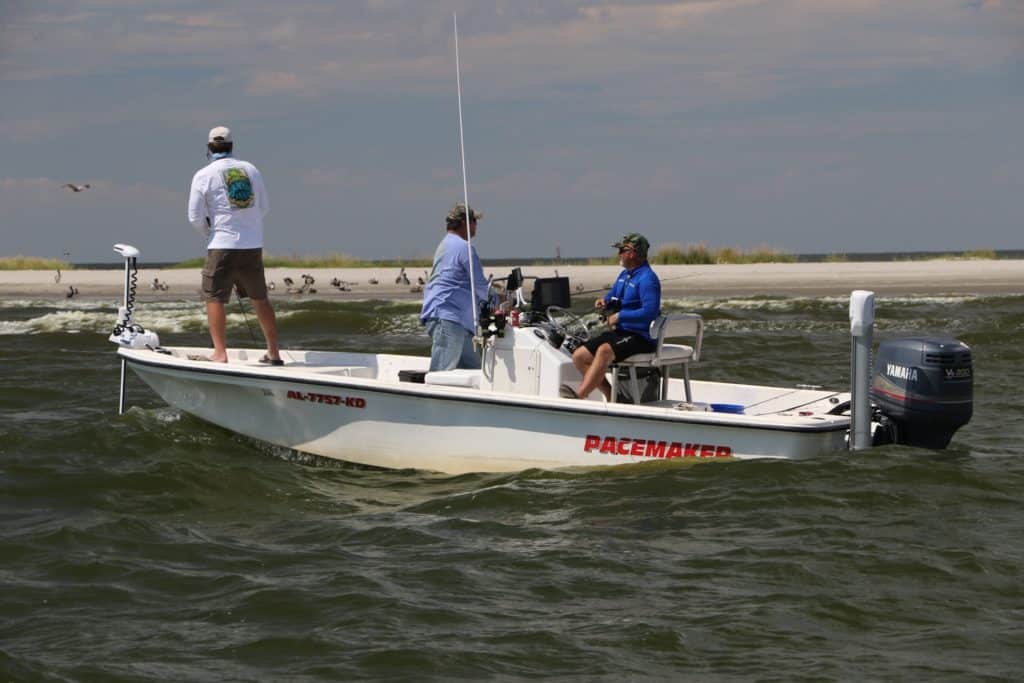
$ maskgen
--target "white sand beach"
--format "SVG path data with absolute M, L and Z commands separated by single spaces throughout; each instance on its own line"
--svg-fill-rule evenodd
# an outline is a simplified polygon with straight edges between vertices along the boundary
M 856 289 L 870 289 L 880 296 L 914 294 L 1024 294 L 1024 260 L 930 260 L 926 261 L 691 265 L 654 266 L 663 284 L 663 296 L 670 298 L 693 296 L 751 296 L 758 295 L 801 296 L 841 295 Z M 398 267 L 313 269 L 277 268 L 267 270 L 267 280 L 274 283 L 271 300 L 295 297 L 416 300 L 422 297 L 417 278 L 426 276 L 422 268 L 407 269 L 410 284 L 396 283 Z M 124 269 L 102 270 L 65 270 L 57 283 L 55 271 L 0 271 L 0 298 L 64 298 L 72 286 L 81 298 L 119 298 L 123 290 Z M 139 268 L 137 289 L 139 300 L 199 298 L 200 269 L 161 269 Z M 523 274 L 536 277 L 569 276 L 572 291 L 596 295 L 612 283 L 620 269 L 616 266 L 522 266 Z M 316 294 L 288 292 L 283 278 L 290 277 L 300 287 L 304 272 L 315 278 Z M 485 272 L 499 278 L 507 275 L 508 267 L 485 267 Z M 351 291 L 341 291 L 329 283 L 336 277 Z M 153 288 L 154 279 L 166 285 L 166 289 Z

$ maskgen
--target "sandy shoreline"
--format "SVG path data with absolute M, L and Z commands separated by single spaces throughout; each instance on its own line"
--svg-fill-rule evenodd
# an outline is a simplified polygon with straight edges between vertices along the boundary
M 656 266 L 665 297 L 774 295 L 781 296 L 813 296 L 846 294 L 855 289 L 870 289 L 880 296 L 915 294 L 1024 294 L 1024 260 L 932 260 L 928 261 L 744 264 L 688 266 Z M 408 270 L 409 284 L 395 283 L 399 268 L 268 269 L 266 278 L 275 285 L 271 300 L 298 297 L 350 300 L 363 299 L 420 300 L 417 278 L 426 276 L 422 269 Z M 65 270 L 57 283 L 55 271 L 0 271 L 0 298 L 65 298 L 71 286 L 78 290 L 77 298 L 120 298 L 123 288 L 124 270 Z M 200 269 L 139 269 L 138 294 L 140 300 L 199 298 Z M 615 266 L 522 266 L 526 276 L 549 277 L 556 274 L 569 276 L 572 290 L 602 290 L 613 281 L 620 269 Z M 315 294 L 286 291 L 285 276 L 301 286 L 303 272 L 315 277 Z M 484 268 L 487 275 L 506 276 L 508 268 Z M 345 282 L 349 291 L 341 291 L 330 284 L 333 277 Z M 154 278 L 167 285 L 167 290 L 153 288 Z

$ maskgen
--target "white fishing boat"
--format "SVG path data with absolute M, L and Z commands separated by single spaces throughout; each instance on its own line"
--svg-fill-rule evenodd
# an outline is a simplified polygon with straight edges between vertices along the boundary
M 777 387 L 690 380 L 689 367 L 701 359 L 704 321 L 694 314 L 663 315 L 652 326 L 658 349 L 612 369 L 613 401 L 596 392 L 583 400 L 559 397 L 562 384 L 577 385 L 581 378 L 571 361 L 571 350 L 586 332 L 586 324 L 554 305 L 568 298 L 568 279 L 555 278 L 535 284 L 530 308 L 523 301 L 520 275 L 513 271 L 506 316 L 482 321 L 482 369 L 428 372 L 428 357 L 393 354 L 283 350 L 284 366 L 260 364 L 263 349 L 231 349 L 228 364 L 189 359 L 210 350 L 160 345 L 158 336 L 135 323 L 130 273 L 138 251 L 122 244 L 114 247 L 125 256 L 126 298 L 111 340 L 118 344 L 122 366 L 121 411 L 124 407 L 124 372 L 130 368 L 168 404 L 220 427 L 263 441 L 328 458 L 388 468 L 413 468 L 450 473 L 616 465 L 666 460 L 805 458 L 892 441 L 941 448 L 971 416 L 971 351 L 957 340 L 926 338 L 894 340 L 879 348 L 879 369 L 868 392 L 870 367 L 853 369 L 852 391 L 833 391 L 800 385 Z M 855 356 L 868 357 L 874 295 L 857 291 L 850 301 Z
M 120 243 L 114 249 L 125 258 L 125 296 L 111 340 L 118 344 L 121 361 L 120 413 L 124 411 L 126 371 L 130 368 L 170 405 L 221 427 L 260 440 L 320 456 L 387 468 L 416 468 L 449 473 L 617 465 L 662 460 L 807 458 L 847 448 L 860 449 L 888 441 L 942 449 L 972 413 L 972 370 L 970 350 L 956 339 L 932 338 L 897 339 L 879 346 L 875 379 L 869 392 L 874 296 L 864 290 L 852 293 L 850 309 L 852 341 L 851 391 L 831 391 L 799 384 L 777 387 L 690 380 L 689 365 L 700 361 L 704 322 L 695 314 L 663 315 L 652 323 L 656 352 L 636 355 L 611 368 L 612 401 L 597 392 L 582 399 L 559 397 L 562 385 L 578 386 L 581 378 L 571 360 L 571 352 L 589 332 L 589 326 L 563 310 L 569 303 L 569 282 L 564 277 L 535 282 L 528 312 L 522 292 L 523 279 L 517 268 L 506 279 L 507 299 L 496 314 L 476 315 L 482 369 L 428 372 L 429 358 L 390 354 L 285 350 L 282 367 L 260 364 L 262 349 L 231 350 L 228 364 L 189 359 L 207 350 L 160 345 L 158 336 L 135 323 L 133 312 L 137 249 Z M 457 21 L 453 14 L 464 206 L 470 207 L 466 177 Z M 467 216 L 467 249 L 473 250 Z M 470 273 L 470 301 L 477 300 Z

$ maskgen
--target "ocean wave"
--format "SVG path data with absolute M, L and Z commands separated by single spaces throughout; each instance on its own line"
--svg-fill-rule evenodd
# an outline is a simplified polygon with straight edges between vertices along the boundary
M 849 296 L 795 297 L 775 297 L 755 296 L 753 297 L 688 297 L 663 299 L 663 306 L 675 310 L 762 310 L 776 312 L 811 310 L 821 310 L 834 308 L 845 311 L 849 301 Z M 989 299 L 1001 299 L 1007 297 L 987 297 L 976 295 L 905 295 L 901 296 L 876 296 L 876 308 L 920 306 L 925 305 L 953 305 L 970 304 Z
M 20 320 L 0 320 L 0 336 L 9 335 L 63 333 L 69 334 L 88 333 L 110 333 L 116 322 L 116 311 L 104 308 L 62 310 Z M 144 312 L 136 311 L 136 322 L 159 334 L 204 331 L 207 327 L 206 310 L 192 303 L 178 305 L 148 306 Z M 228 327 L 241 327 L 257 325 L 255 313 L 232 312 L 228 309 L 227 318 Z M 282 311 L 277 314 L 278 321 L 288 319 L 294 312 Z

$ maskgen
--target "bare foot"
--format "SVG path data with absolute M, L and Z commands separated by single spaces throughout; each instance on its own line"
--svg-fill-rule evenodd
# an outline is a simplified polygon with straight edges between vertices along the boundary
M 226 355 L 222 357 L 220 356 L 206 356 L 198 354 L 191 354 L 187 356 L 189 360 L 200 361 L 226 363 L 229 361 Z

